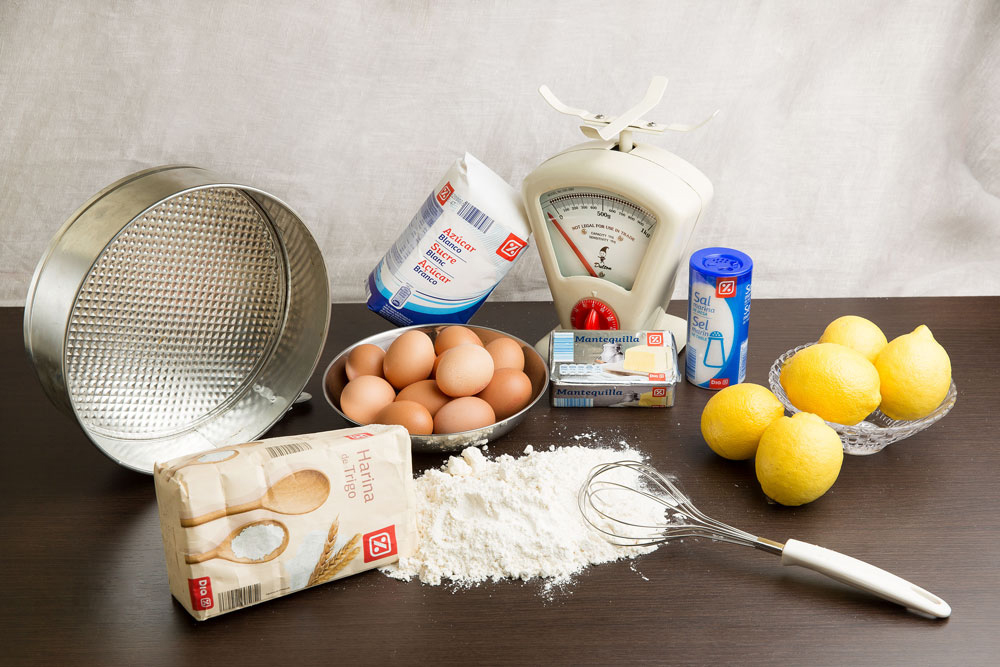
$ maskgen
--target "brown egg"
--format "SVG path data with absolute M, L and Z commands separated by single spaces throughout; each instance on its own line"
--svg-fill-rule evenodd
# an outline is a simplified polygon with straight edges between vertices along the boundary
M 482 347 L 483 343 L 475 332 L 465 327 L 459 326 L 449 326 L 439 332 L 434 342 L 435 352 L 439 355 L 449 349 L 465 344 L 472 344 Z
M 511 368 L 500 368 L 495 371 L 492 379 L 485 389 L 476 395 L 486 401 L 493 408 L 496 420 L 500 421 L 515 414 L 527 406 L 532 397 L 532 387 L 531 382 L 527 375 L 521 371 Z
M 434 417 L 434 434 L 455 433 L 489 426 L 495 422 L 495 416 L 491 407 L 485 400 L 472 396 L 466 396 L 451 401 L 441 408 Z
M 374 418 L 374 423 L 385 424 L 396 424 L 405 427 L 410 435 L 430 435 L 433 431 L 433 418 L 427 408 L 417 402 L 408 400 L 398 400 L 382 408 Z
M 331 371 L 326 376 L 324 380 L 326 391 L 328 395 L 333 396 L 339 388 L 343 386 L 343 384 L 340 380 L 339 375 L 335 373 Z
M 439 354 L 435 359 L 430 377 L 435 379 L 436 375 L 438 366 L 441 359 L 443 355 Z
M 396 397 L 396 401 L 414 401 L 424 406 L 433 417 L 442 406 L 452 399 L 441 392 L 434 380 L 429 379 L 414 383 L 402 389 Z
M 352 380 L 363 375 L 383 376 L 383 362 L 386 352 L 381 348 L 373 344 L 362 344 L 352 349 L 348 356 L 345 367 L 348 380 Z
M 442 356 L 434 379 L 443 393 L 453 397 L 471 396 L 483 390 L 490 382 L 494 369 L 492 356 L 481 346 L 466 344 L 447 350 Z
M 386 352 L 383 364 L 384 377 L 395 387 L 399 389 L 418 381 L 428 378 L 433 367 L 435 357 L 433 344 L 429 336 L 421 331 L 411 330 L 398 337 L 389 347 Z
M 493 358 L 495 369 L 508 368 L 514 369 L 520 371 L 524 369 L 525 360 L 521 345 L 512 339 L 507 337 L 502 337 L 494 340 L 487 344 L 485 348 Z
M 347 417 L 361 424 L 368 424 L 373 422 L 377 413 L 384 407 L 395 400 L 395 392 L 391 385 L 383 378 L 369 375 L 364 375 L 351 380 L 344 388 L 340 398 L 340 405 L 341 409 Z

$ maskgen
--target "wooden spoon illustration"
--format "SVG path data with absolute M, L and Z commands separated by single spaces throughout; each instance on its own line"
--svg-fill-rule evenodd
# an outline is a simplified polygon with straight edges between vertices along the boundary
M 328 478 L 320 471 L 310 469 L 294 472 L 276 482 L 258 499 L 247 503 L 231 506 L 193 518 L 181 518 L 182 527 L 193 527 L 223 517 L 259 509 L 263 509 L 282 514 L 302 514 L 315 510 L 325 502 L 330 492 L 330 483 Z
M 189 554 L 185 556 L 186 563 L 191 564 L 200 563 L 215 558 L 220 558 L 238 563 L 261 563 L 269 561 L 280 555 L 288 545 L 289 535 L 287 528 L 281 522 L 274 520 L 262 520 L 246 524 L 236 529 L 221 543 L 212 550 L 198 554 Z M 258 526 L 263 527 L 269 525 L 278 527 L 283 533 L 283 538 L 280 544 L 274 548 L 268 553 L 259 558 L 253 558 L 235 555 L 232 545 L 234 539 L 240 538 L 241 533 L 249 529 L 253 529 Z M 248 545 L 238 543 L 237 551 L 248 549 Z M 243 539 L 250 540 L 253 536 L 247 535 Z

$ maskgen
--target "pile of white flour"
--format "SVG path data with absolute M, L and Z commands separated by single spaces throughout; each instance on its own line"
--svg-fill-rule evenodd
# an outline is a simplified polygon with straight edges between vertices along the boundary
M 578 506 L 577 493 L 595 465 L 620 460 L 641 460 L 642 456 L 632 449 L 598 449 L 575 446 L 534 452 L 529 444 L 523 457 L 502 456 L 488 461 L 479 449 L 470 447 L 438 469 L 429 470 L 415 481 L 419 543 L 416 553 L 382 570 L 391 577 L 408 580 L 415 576 L 426 584 L 439 585 L 446 579 L 458 585 L 471 585 L 491 580 L 544 578 L 559 586 L 588 566 L 631 557 L 651 551 L 656 547 L 619 547 L 611 544 L 583 520 Z M 622 509 L 631 516 L 650 511 L 648 502 Z

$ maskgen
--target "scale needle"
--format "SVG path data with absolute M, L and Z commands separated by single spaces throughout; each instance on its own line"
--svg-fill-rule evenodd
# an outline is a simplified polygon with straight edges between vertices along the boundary
M 598 278 L 597 274 L 571 239 L 566 231 L 561 226 L 551 213 L 547 213 L 549 219 L 568 244 L 571 249 L 576 255 L 588 272 L 593 277 Z

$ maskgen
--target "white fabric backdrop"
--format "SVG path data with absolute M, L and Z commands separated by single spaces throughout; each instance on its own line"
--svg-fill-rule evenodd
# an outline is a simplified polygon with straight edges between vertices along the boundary
M 754 293 L 758 297 L 999 294 L 1000 282 L 1000 5 L 997 1 L 742 2 L 694 0 L 659 2 L 256 2 L 177 0 L 160 4 L 80 0 L 74 3 L 1 0 L 0 14 L 0 304 L 22 304 L 32 271 L 54 231 L 89 196 L 129 172 L 164 163 L 196 164 L 263 188 L 288 201 L 305 219 L 325 252 L 335 301 L 362 300 L 364 278 L 453 159 L 467 149 L 519 188 L 522 177 L 547 156 L 582 140 L 573 121 L 548 109 L 535 90 L 544 82 L 569 104 L 614 114 L 639 98 L 653 73 L 671 77 L 666 102 L 649 117 L 668 122 L 698 119 L 718 107 L 721 116 L 700 131 L 652 140 L 698 165 L 715 183 L 716 199 L 688 248 L 728 244 L 755 258 Z M 494 299 L 547 299 L 549 293 L 533 249 L 495 293 Z M 686 276 L 680 276 L 675 294 L 686 294 Z

